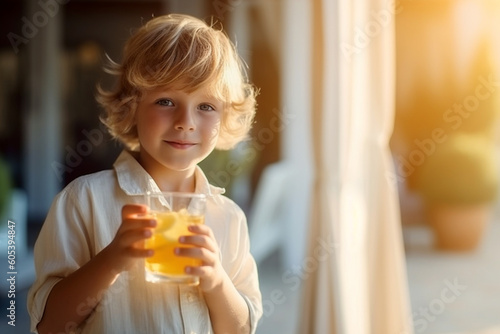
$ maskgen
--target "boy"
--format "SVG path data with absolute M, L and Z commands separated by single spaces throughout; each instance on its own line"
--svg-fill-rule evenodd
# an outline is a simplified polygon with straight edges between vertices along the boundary
M 250 254 L 246 221 L 242 210 L 233 202 L 222 195 L 223 189 L 211 186 L 198 165 L 214 148 L 229 149 L 246 137 L 255 113 L 255 90 L 246 80 L 241 61 L 227 36 L 195 18 L 184 15 L 167 15 L 150 20 L 130 38 L 125 47 L 122 65 L 111 62 L 108 72 L 118 78 L 117 88 L 110 92 L 99 89 L 97 98 L 106 112 L 102 119 L 113 135 L 129 148 L 120 154 L 113 169 L 82 177 L 69 184 L 55 199 L 35 246 L 35 260 L 37 278 L 29 293 L 28 306 L 32 321 L 32 330 L 41 333 L 77 332 L 92 333 L 253 333 L 263 312 L 255 262 Z M 145 218 L 146 207 L 140 204 L 147 191 L 156 191 L 202 192 L 208 197 L 205 225 L 194 225 L 189 228 L 194 235 L 181 237 L 180 242 L 195 247 L 177 248 L 176 255 L 202 259 L 201 267 L 185 267 L 186 273 L 201 277 L 197 287 L 169 284 L 145 283 L 140 260 L 153 255 L 153 251 L 139 246 L 149 236 L 157 221 Z

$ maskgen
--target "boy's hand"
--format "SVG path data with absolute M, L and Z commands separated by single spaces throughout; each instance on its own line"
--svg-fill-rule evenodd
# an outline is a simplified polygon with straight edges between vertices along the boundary
M 189 231 L 195 234 L 193 235 L 179 237 L 179 243 L 194 246 L 196 247 L 186 248 L 182 247 L 176 248 L 176 255 L 199 259 L 203 262 L 201 266 L 187 266 L 185 270 L 187 274 L 198 276 L 200 277 L 200 287 L 203 292 L 208 292 L 222 283 L 226 274 L 220 262 L 218 245 L 211 229 L 206 225 L 189 225 Z
M 143 258 L 153 256 L 153 251 L 148 249 L 143 249 L 143 243 L 145 239 L 151 237 L 152 233 L 151 228 L 156 227 L 156 220 L 146 216 L 147 210 L 146 205 L 131 204 L 123 206 L 121 215 L 122 217 L 122 222 L 113 240 L 103 251 L 106 251 L 111 265 L 119 272 L 130 269 L 136 262 L 136 258 Z

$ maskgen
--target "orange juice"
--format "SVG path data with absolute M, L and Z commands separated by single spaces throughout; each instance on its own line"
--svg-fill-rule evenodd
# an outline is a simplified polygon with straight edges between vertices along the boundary
M 191 247 L 178 242 L 179 237 L 185 235 L 193 235 L 188 230 L 188 226 L 192 224 L 204 224 L 204 215 L 190 215 L 184 209 L 179 212 L 151 212 L 157 221 L 157 225 L 153 232 L 153 236 L 146 240 L 145 247 L 154 250 L 154 255 L 146 259 L 145 267 L 148 274 L 159 279 L 162 277 L 166 277 L 175 281 L 175 278 L 184 279 L 187 275 L 184 270 L 186 266 L 197 266 L 201 265 L 201 260 L 185 257 L 178 256 L 174 254 L 175 247 Z

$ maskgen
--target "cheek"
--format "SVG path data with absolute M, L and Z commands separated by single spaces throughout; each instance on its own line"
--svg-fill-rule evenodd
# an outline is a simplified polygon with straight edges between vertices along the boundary
M 154 137 L 157 130 L 156 129 L 158 122 L 156 122 L 148 115 L 144 112 L 138 112 L 136 118 L 136 123 L 138 138 L 140 143 L 148 145 Z
M 136 122 L 136 126 L 139 137 L 143 136 L 145 132 L 145 128 L 149 127 L 148 126 L 143 116 L 138 113 L 135 120 Z
M 218 139 L 219 134 L 221 125 L 220 120 L 210 126 L 212 127 L 207 131 L 208 133 L 209 138 L 210 136 L 211 141 L 216 142 Z
M 157 128 L 163 123 L 159 116 L 158 117 L 157 113 L 146 111 L 138 111 L 138 112 L 136 116 L 136 123 L 139 131 L 141 131 L 145 133 L 153 131 Z

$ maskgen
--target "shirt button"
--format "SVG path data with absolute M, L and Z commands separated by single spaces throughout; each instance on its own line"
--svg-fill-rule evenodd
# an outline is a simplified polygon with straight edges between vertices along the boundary
M 195 301 L 195 295 L 194 297 L 193 293 L 187 293 L 187 298 L 188 302 L 192 303 L 193 302 Z

